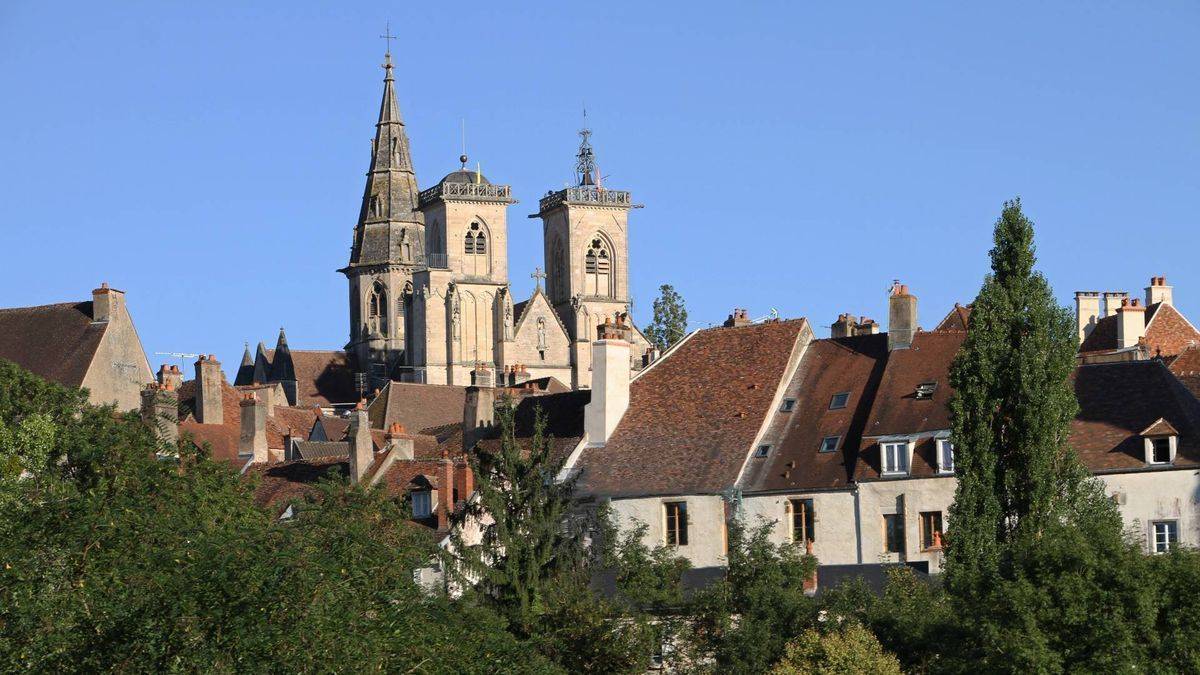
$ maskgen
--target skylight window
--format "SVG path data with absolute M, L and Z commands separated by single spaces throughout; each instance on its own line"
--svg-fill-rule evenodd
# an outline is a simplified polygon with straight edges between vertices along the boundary
M 915 398 L 918 400 L 928 400 L 932 398 L 937 386 L 937 382 L 925 382 L 917 385 L 915 393 Z
M 791 412 L 796 408 L 797 400 L 793 398 L 787 398 L 783 400 L 780 410 L 782 412 Z
M 832 410 L 846 408 L 850 394 L 849 392 L 842 392 L 833 395 L 830 402 L 829 409 Z
M 825 453 L 834 452 L 838 449 L 838 445 L 840 440 L 840 436 L 827 436 L 822 439 L 820 446 L 820 452 Z
M 755 458 L 762 458 L 768 456 L 772 445 L 766 444 L 762 444 L 757 447 L 754 454 Z

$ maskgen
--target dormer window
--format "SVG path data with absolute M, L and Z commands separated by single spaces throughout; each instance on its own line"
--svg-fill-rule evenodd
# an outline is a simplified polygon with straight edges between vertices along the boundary
M 757 458 L 764 458 L 768 456 L 771 449 L 771 445 L 767 444 L 760 444 L 756 449 L 754 455 Z
M 425 518 L 431 515 L 432 511 L 432 504 L 431 491 L 427 490 L 411 491 L 413 518 Z
M 837 451 L 840 438 L 840 436 L 827 436 L 822 439 L 819 450 L 822 453 L 828 453 Z
M 881 464 L 882 474 L 886 476 L 896 476 L 907 475 L 909 471 L 910 447 L 909 442 L 888 442 L 880 444 L 881 450 Z
M 918 384 L 915 391 L 915 398 L 918 400 L 931 400 L 937 387 L 937 382 L 923 382 L 925 383 Z
M 780 412 L 791 412 L 796 408 L 797 400 L 793 398 L 787 398 L 782 401 Z
M 846 408 L 850 394 L 849 392 L 841 392 L 833 395 L 830 402 L 829 407 L 830 410 L 841 409 Z
M 1177 451 L 1178 431 L 1165 419 L 1161 418 L 1141 432 L 1144 445 L 1144 461 L 1149 465 L 1169 465 L 1173 463 Z
M 938 472 L 941 474 L 953 474 L 955 470 L 954 455 L 954 450 L 952 442 L 948 439 L 937 439 L 937 454 Z

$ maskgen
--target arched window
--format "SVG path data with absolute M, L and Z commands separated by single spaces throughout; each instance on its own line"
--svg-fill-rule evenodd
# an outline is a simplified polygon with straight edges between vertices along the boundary
M 612 270 L 611 254 L 607 243 L 602 239 L 598 237 L 593 239 L 585 254 L 585 294 L 595 296 L 612 296 L 611 286 Z
M 487 256 L 487 236 L 482 226 L 477 222 L 472 222 L 464 236 L 464 253 L 466 257 L 464 267 L 464 271 L 469 274 L 479 274 L 483 275 L 488 273 Z
M 388 336 L 388 302 L 386 290 L 382 284 L 377 283 L 373 287 L 368 298 L 368 316 L 367 325 L 370 332 L 377 332 L 385 336 Z

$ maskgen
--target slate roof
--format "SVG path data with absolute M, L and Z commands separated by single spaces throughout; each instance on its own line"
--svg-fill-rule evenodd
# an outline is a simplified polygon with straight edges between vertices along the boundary
M 585 449 L 577 463 L 582 493 L 607 496 L 631 496 L 647 494 L 715 494 L 733 485 L 745 462 L 807 322 L 803 319 L 703 330 L 694 333 L 632 382 L 630 406 L 605 447 Z
M 292 364 L 297 383 L 296 405 L 303 407 L 319 406 L 328 407 L 338 404 L 354 404 L 360 399 L 354 382 L 354 368 L 347 354 L 343 351 L 329 350 L 290 350 Z M 274 364 L 275 350 L 266 350 L 267 358 Z
M 1171 305 L 1163 303 L 1155 303 L 1145 307 L 1145 341 L 1151 355 L 1171 356 L 1179 354 L 1191 346 L 1200 345 L 1200 334 L 1176 308 Z M 1093 352 L 1117 349 L 1119 315 L 1115 314 L 1099 319 L 1091 332 L 1083 341 L 1080 347 L 1080 352 Z
M 539 410 L 545 414 L 547 425 L 544 433 L 549 437 L 551 446 L 551 461 L 557 465 L 564 461 L 584 437 L 584 408 L 590 400 L 592 394 L 588 389 L 553 394 L 526 396 L 517 400 L 514 415 L 515 438 L 520 442 L 526 442 L 533 437 L 536 417 Z M 479 446 L 494 452 L 499 448 L 499 429 L 495 428 L 490 437 L 479 440 Z M 456 442 L 460 448 L 462 441 L 461 427 L 458 433 L 444 441 L 442 447 L 447 447 Z
M 77 387 L 81 385 L 109 324 L 92 322 L 93 309 L 91 302 L 75 303 L 65 303 L 19 308 L 0 309 L 0 358 L 6 359 L 43 378 L 66 386 Z

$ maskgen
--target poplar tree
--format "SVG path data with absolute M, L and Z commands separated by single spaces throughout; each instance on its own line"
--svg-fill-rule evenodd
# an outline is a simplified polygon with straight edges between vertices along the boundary
M 665 284 L 660 287 L 660 296 L 653 303 L 653 320 L 647 328 L 646 335 L 650 340 L 660 351 L 664 351 L 680 340 L 686 335 L 688 317 L 682 296 L 670 284 Z

